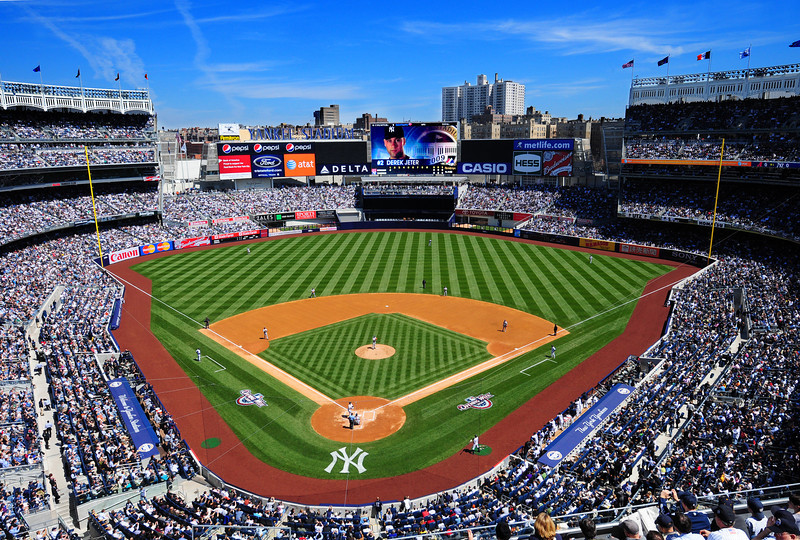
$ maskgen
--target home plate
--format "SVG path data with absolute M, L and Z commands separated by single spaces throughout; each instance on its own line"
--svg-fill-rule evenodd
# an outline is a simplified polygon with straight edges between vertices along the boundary
M 388 305 L 384 306 L 387 308 L 390 306 Z

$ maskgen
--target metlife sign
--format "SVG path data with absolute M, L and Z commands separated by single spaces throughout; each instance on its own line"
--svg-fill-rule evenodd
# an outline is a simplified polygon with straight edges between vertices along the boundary
M 574 151 L 574 139 L 528 139 L 526 140 L 514 140 L 514 150 L 517 151 L 525 150 L 532 151 Z
M 513 170 L 515 174 L 534 175 L 541 174 L 542 170 L 542 155 L 538 152 L 519 152 L 515 151 L 513 158 Z

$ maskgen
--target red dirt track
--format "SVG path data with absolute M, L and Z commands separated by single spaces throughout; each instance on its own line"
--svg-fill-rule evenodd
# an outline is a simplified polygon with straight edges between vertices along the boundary
M 113 332 L 122 349 L 129 349 L 166 408 L 173 416 L 182 434 L 197 457 L 207 468 L 233 486 L 264 496 L 271 496 L 288 501 L 313 505 L 369 504 L 379 497 L 384 501 L 400 500 L 407 495 L 413 498 L 456 487 L 488 470 L 524 443 L 527 437 L 564 409 L 575 399 L 607 375 L 629 355 L 640 354 L 659 338 L 668 313 L 664 304 L 671 285 L 697 271 L 694 267 L 643 257 L 615 254 L 558 245 L 549 246 L 659 263 L 675 266 L 674 270 L 648 283 L 643 298 L 638 302 L 623 334 L 611 342 L 548 388 L 532 398 L 481 436 L 481 443 L 491 446 L 493 452 L 486 456 L 459 453 L 425 469 L 395 477 L 361 480 L 354 474 L 347 480 L 327 480 L 303 477 L 274 468 L 255 458 L 243 445 L 194 384 L 150 331 L 151 282 L 129 268 L 141 259 L 134 259 L 113 265 L 108 269 L 127 283 L 120 327 Z M 221 439 L 220 446 L 208 449 L 201 447 L 201 442 L 210 437 Z M 525 240 L 509 239 L 542 245 L 550 245 Z M 167 251 L 150 257 L 169 256 Z M 208 249 L 215 246 L 191 249 Z

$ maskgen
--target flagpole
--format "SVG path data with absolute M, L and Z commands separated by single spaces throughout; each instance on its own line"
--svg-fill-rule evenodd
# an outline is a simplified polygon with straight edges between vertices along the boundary
M 715 228 L 715 223 L 716 219 L 718 198 L 719 194 L 719 190 L 721 175 L 721 170 L 722 166 L 725 142 L 725 140 L 723 137 L 721 147 L 719 164 L 718 171 L 718 176 L 716 190 L 714 209 L 713 214 L 712 225 L 709 249 L 708 255 L 708 259 L 712 258 L 711 257 L 711 253 L 713 244 L 713 240 Z
M 86 112 L 86 106 L 84 89 L 82 83 L 82 75 L 79 67 L 78 71 L 78 75 L 81 92 L 82 106 L 84 113 Z
M 43 110 L 47 110 L 45 99 L 44 86 L 43 81 L 43 77 L 41 67 L 41 65 L 39 65 L 40 82 L 40 86 L 42 98 L 42 106 Z
M 668 55 L 667 58 L 667 73 L 666 80 L 665 99 L 665 103 L 669 103 L 669 70 L 670 64 L 669 59 L 670 55 Z
M 632 86 L 634 77 L 635 63 L 635 56 L 632 60 L 632 62 L 634 62 L 631 68 L 632 69 L 631 74 L 631 88 Z
M 99 233 L 99 227 L 96 210 L 95 201 L 93 190 L 93 186 L 92 182 L 88 151 L 88 146 L 84 146 L 90 189 L 95 224 L 99 255 L 101 267 L 105 268 L 103 262 L 102 250 Z
M 121 80 L 119 75 L 118 73 L 117 78 L 120 101 L 120 112 L 124 112 L 124 109 L 123 100 L 121 88 Z

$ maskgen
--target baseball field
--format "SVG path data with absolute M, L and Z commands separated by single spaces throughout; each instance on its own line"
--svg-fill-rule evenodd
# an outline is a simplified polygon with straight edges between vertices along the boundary
M 595 253 L 591 264 L 588 253 L 476 235 L 427 232 L 360 232 L 300 236 L 177 253 L 132 265 L 132 269 L 152 282 L 150 329 L 185 375 L 179 385 L 165 363 L 162 369 L 146 366 L 145 373 L 167 406 L 176 403 L 176 421 L 190 444 L 215 456 L 203 462 L 211 469 L 226 458 L 213 452 L 214 447 L 241 450 L 279 470 L 303 477 L 337 480 L 396 477 L 434 465 L 466 448 L 474 434 L 480 434 L 487 454 L 492 452 L 490 429 L 623 332 L 647 282 L 675 269 L 671 266 Z M 351 401 L 360 423 L 351 427 L 347 415 Z M 528 433 L 519 433 L 520 445 Z

